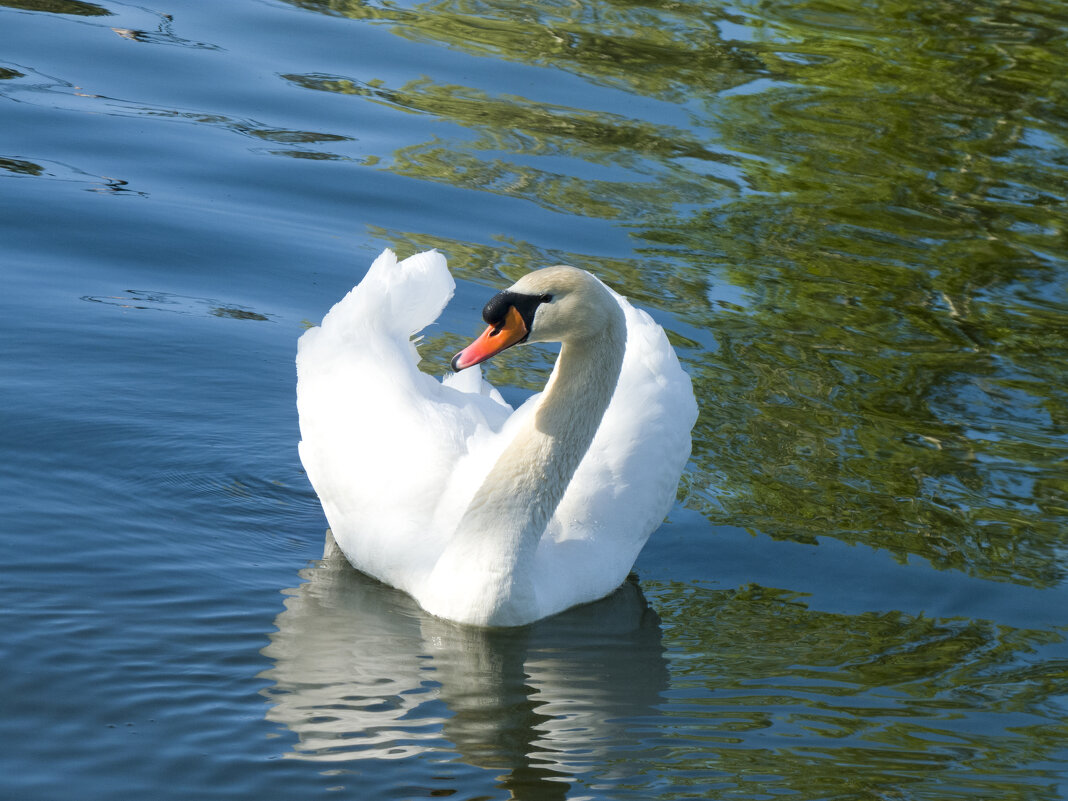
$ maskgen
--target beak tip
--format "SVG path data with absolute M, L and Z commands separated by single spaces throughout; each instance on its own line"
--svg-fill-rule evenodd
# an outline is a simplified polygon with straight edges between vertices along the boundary
M 453 357 L 451 367 L 456 372 L 481 363 L 507 348 L 525 340 L 528 333 L 527 325 L 513 305 L 508 310 L 504 321 L 491 325 L 473 342 Z

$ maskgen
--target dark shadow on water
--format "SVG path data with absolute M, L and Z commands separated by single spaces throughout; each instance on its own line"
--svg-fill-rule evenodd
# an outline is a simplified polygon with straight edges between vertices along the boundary
M 659 620 L 633 579 L 607 598 L 523 628 L 487 630 L 454 624 L 428 616 L 409 597 L 352 569 L 329 540 L 322 562 L 300 572 L 305 582 L 291 591 L 264 653 L 274 664 L 262 675 L 273 683 L 263 691 L 272 704 L 266 717 L 287 727 L 298 737 L 288 757 L 335 763 L 372 759 L 398 759 L 439 752 L 444 760 L 454 754 L 471 766 L 499 772 L 501 787 L 515 797 L 527 799 L 565 799 L 574 773 L 566 764 L 579 753 L 583 763 L 607 750 L 627 749 L 635 718 L 654 714 L 668 681 Z

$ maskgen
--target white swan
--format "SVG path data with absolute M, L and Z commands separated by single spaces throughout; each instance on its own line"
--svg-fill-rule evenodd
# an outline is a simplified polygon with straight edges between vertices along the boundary
M 432 250 L 399 262 L 389 249 L 377 258 L 364 279 L 297 343 L 297 396 L 303 465 L 321 501 L 337 545 L 354 567 L 413 596 L 426 612 L 459 622 L 487 626 L 519 626 L 609 594 L 624 580 L 651 531 L 660 524 L 673 503 L 678 481 L 689 455 L 696 406 L 690 383 L 659 325 L 587 272 L 569 267 L 551 267 L 528 274 L 488 303 L 483 313 L 490 328 L 452 361 L 457 372 L 440 382 L 418 370 L 419 356 L 410 338 L 434 320 L 453 294 L 454 284 L 442 255 Z M 545 389 L 513 412 L 474 365 L 515 343 L 562 341 L 562 350 Z

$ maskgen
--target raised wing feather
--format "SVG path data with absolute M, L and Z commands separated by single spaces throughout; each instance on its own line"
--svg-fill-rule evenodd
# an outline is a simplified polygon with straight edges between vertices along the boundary
M 301 460 L 322 504 L 337 544 L 356 567 L 390 584 L 407 590 L 432 567 L 448 534 L 435 521 L 435 509 L 453 467 L 466 452 L 469 437 L 499 429 L 511 410 L 475 373 L 447 386 L 418 370 L 419 357 L 410 337 L 434 321 L 453 294 L 454 285 L 443 256 L 433 250 L 399 262 L 388 249 L 374 262 L 364 280 L 330 310 L 319 327 L 305 332 L 297 346 L 297 401 L 302 440 L 299 447 Z

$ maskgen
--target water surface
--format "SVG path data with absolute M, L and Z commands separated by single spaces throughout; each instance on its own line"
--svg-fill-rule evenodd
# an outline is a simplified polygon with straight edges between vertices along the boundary
M 1068 214 L 1068 16 L 1057 2 L 763 3 L 190 2 L 165 7 L 70 0 L 0 0 L 0 213 L 4 290 L 0 293 L 4 603 L 0 786 L 10 798 L 169 798 L 868 799 L 1068 799 L 1068 547 Z M 633 579 L 607 600 L 513 632 L 479 632 L 441 622 L 322 551 L 325 520 L 296 458 L 295 339 L 350 288 L 382 248 L 443 250 L 458 281 L 457 295 L 422 345 L 425 369 L 441 374 L 491 294 L 531 268 L 565 261 L 594 271 L 665 325 L 694 383 L 701 411 L 677 506 L 640 556 Z M 516 348 L 487 372 L 513 402 L 545 381 L 552 352 Z

